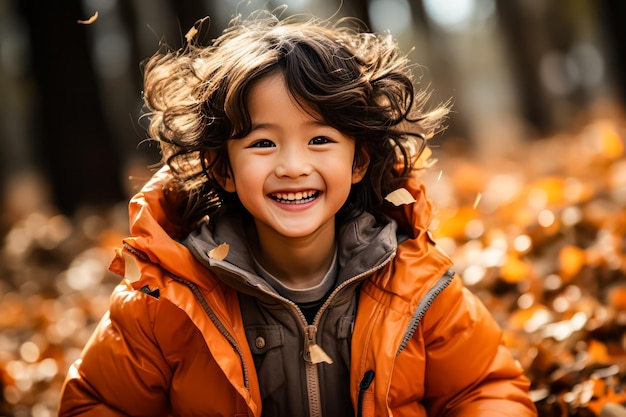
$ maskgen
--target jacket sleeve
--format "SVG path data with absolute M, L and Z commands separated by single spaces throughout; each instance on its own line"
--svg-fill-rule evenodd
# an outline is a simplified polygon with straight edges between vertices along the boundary
M 537 415 L 535 407 L 528 394 L 529 382 L 523 373 L 522 367 L 512 356 L 502 339 L 502 331 L 490 313 L 477 297 L 464 287 L 457 276 L 447 289 L 443 291 L 435 301 L 423 319 L 423 333 L 426 345 L 425 404 L 429 411 L 429 415 L 463 417 L 490 417 L 505 416 L 528 417 Z
M 109 311 L 102 318 L 84 349 L 79 360 L 74 363 L 69 370 L 62 390 L 59 408 L 59 416 L 161 416 L 169 414 L 168 388 L 171 375 L 168 365 L 161 354 L 152 329 L 152 323 L 159 305 L 157 300 L 122 283 L 115 290 L 111 298 Z

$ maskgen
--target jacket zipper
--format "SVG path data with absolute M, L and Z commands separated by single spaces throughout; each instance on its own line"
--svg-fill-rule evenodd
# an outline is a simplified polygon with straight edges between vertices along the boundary
M 269 295 L 280 300 L 290 306 L 303 325 L 304 349 L 303 354 L 305 361 L 305 376 L 307 383 L 307 390 L 309 401 L 309 417 L 321 417 L 321 403 L 317 363 L 312 363 L 310 351 L 311 347 L 317 344 L 316 337 L 320 318 L 324 310 L 329 307 L 333 298 L 343 289 L 361 278 L 371 274 L 382 268 L 395 256 L 395 251 L 383 261 L 380 264 L 345 281 L 335 288 L 321 307 L 314 318 L 312 325 L 309 325 L 304 315 L 296 304 L 290 300 L 279 295 L 266 290 L 262 288 L 259 289 Z
M 454 277 L 454 271 L 448 270 L 427 293 L 422 299 L 418 305 L 415 312 L 410 321 L 400 346 L 397 351 L 396 356 L 400 354 L 414 334 L 417 329 L 419 323 L 436 298 L 451 282 Z M 366 370 L 359 385 L 359 390 L 357 404 L 357 417 L 363 417 L 363 410 L 365 393 L 373 381 L 375 374 L 374 370 Z
M 185 285 L 189 288 L 196 299 L 200 304 L 202 308 L 221 334 L 226 338 L 240 358 L 242 366 L 244 385 L 246 389 L 250 390 L 249 378 L 249 374 L 242 349 L 241 348 L 235 339 L 223 324 L 209 305 L 196 284 L 175 275 L 157 265 L 162 271 L 176 281 Z M 150 262 L 146 255 L 142 252 L 135 249 L 131 246 L 125 243 L 123 247 L 144 262 Z
M 417 329 L 419 323 L 436 298 L 451 282 L 454 277 L 454 273 L 452 270 L 448 270 L 426 294 L 419 303 L 414 314 L 409 323 L 407 330 L 399 347 L 396 353 L 396 357 L 402 352 Z
M 307 383 L 307 387 L 309 407 L 309 416 L 322 416 L 321 403 L 319 386 L 318 365 L 311 360 L 310 348 L 316 343 L 316 336 L 317 330 L 316 326 L 307 326 L 304 333 L 305 343 L 305 349 L 303 353 L 305 360 L 305 371 Z
M 342 283 L 334 289 L 315 315 L 312 325 L 308 325 L 306 319 L 298 307 L 292 302 L 286 299 L 295 309 L 299 314 L 302 320 L 305 325 L 304 329 L 305 345 L 304 355 L 306 364 L 305 365 L 307 384 L 307 389 L 309 400 L 309 417 L 321 417 L 321 403 L 317 363 L 312 363 L 310 351 L 311 347 L 317 344 L 316 337 L 320 318 L 323 313 L 330 305 L 333 298 L 341 291 L 349 285 L 363 277 L 371 274 L 385 266 L 395 255 L 395 251 L 378 265 L 347 280 Z
M 363 277 L 370 275 L 382 268 L 389 263 L 391 259 L 395 256 L 395 252 L 394 252 L 378 265 L 347 280 L 342 283 L 334 289 L 324 303 L 320 308 L 316 314 L 313 321 L 314 325 L 316 325 L 320 318 L 323 311 L 329 306 L 331 301 L 337 293 L 347 286 Z
M 176 276 L 171 275 L 173 279 L 189 287 L 197 301 L 198 301 L 207 315 L 217 328 L 220 333 L 226 338 L 240 358 L 242 369 L 245 389 L 250 390 L 249 379 L 249 375 L 243 352 L 241 348 L 235 339 L 219 319 L 215 313 L 211 308 L 202 294 L 197 285 L 191 282 Z

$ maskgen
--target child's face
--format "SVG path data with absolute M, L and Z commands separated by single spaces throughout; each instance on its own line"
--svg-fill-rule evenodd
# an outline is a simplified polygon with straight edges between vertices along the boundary
M 252 130 L 246 137 L 228 141 L 228 154 L 232 170 L 231 177 L 226 180 L 225 189 L 230 192 L 237 192 L 241 202 L 254 218 L 260 238 L 266 233 L 275 234 L 290 238 L 301 238 L 315 235 L 323 231 L 334 233 L 334 216 L 346 201 L 352 185 L 362 179 L 367 167 L 353 169 L 355 146 L 354 140 L 328 125 L 324 125 L 300 108 L 288 91 L 282 76 L 277 74 L 262 79 L 251 88 L 248 99 L 248 108 L 251 118 Z

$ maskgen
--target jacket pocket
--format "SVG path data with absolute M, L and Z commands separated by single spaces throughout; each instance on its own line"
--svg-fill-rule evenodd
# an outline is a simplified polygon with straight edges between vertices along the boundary
M 283 362 L 281 349 L 285 343 L 282 326 L 278 325 L 254 325 L 250 326 L 246 326 L 246 335 L 253 357 L 257 371 L 260 386 L 264 388 L 262 391 L 264 397 L 270 396 L 278 389 L 285 384 L 285 377 L 284 373 L 279 371 L 283 367 L 279 365 Z

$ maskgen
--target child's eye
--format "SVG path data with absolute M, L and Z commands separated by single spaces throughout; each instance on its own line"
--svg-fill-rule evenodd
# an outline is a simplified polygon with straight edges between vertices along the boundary
M 326 137 L 320 136 L 319 136 L 312 138 L 309 142 L 309 144 L 314 145 L 320 145 L 334 142 L 332 140 Z
M 254 142 L 248 147 L 253 148 L 260 148 L 273 147 L 276 145 L 270 140 L 266 139 L 262 139 Z

